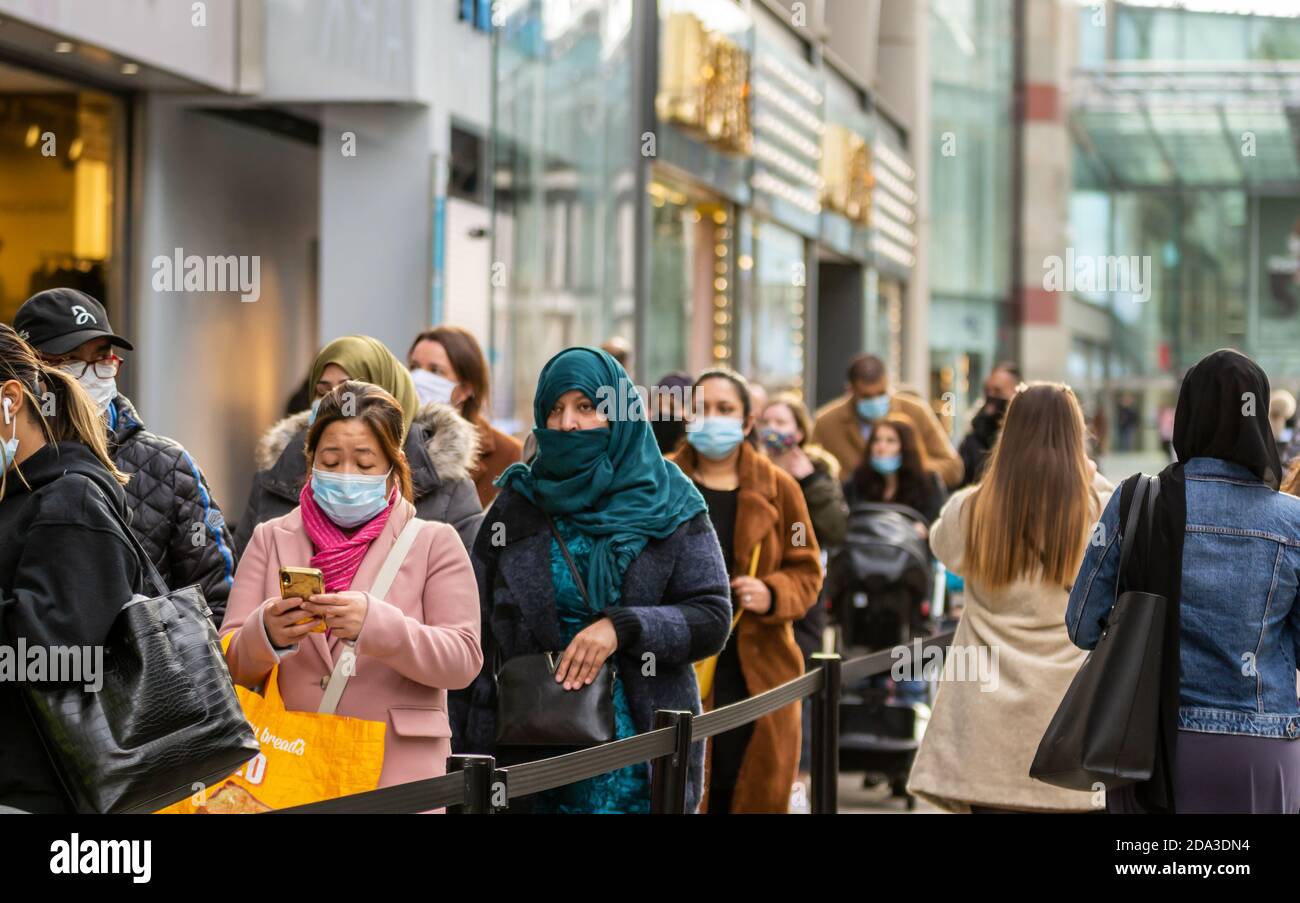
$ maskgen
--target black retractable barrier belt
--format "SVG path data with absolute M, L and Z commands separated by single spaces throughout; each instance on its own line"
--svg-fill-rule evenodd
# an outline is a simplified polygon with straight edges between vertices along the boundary
M 741 726 L 780 709 L 822 689 L 823 673 L 819 668 L 807 674 L 755 697 L 714 710 L 694 720 L 692 726 L 692 740 L 702 740 Z
M 674 753 L 675 748 L 676 728 L 669 727 L 581 751 L 506 768 L 508 798 L 513 799 L 563 786 Z
M 464 803 L 465 775 L 459 772 L 453 772 L 439 777 L 351 795 L 281 810 L 276 810 L 266 814 L 410 814 Z
M 506 768 L 508 798 L 512 799 L 564 786 L 622 768 L 673 754 L 676 747 L 676 727 L 668 727 L 582 751 Z M 272 814 L 406 814 L 465 804 L 465 774 L 457 771 L 443 776 L 267 813 Z M 699 716 L 692 723 L 691 740 L 698 741 L 732 730 L 823 690 L 824 672 L 818 668 L 805 675 L 757 696 Z M 895 650 L 887 649 L 842 664 L 842 681 L 854 681 L 888 671 L 896 659 Z M 923 639 L 923 648 L 951 645 L 955 632 Z
M 868 677 L 884 673 L 890 670 L 895 660 L 895 649 L 910 649 L 910 646 L 900 646 L 893 649 L 886 649 L 846 662 L 842 667 L 842 679 L 845 684 Z M 938 646 L 946 647 L 951 644 L 955 630 L 941 635 L 923 638 L 923 649 Z M 919 663 L 914 663 L 914 667 L 919 667 Z

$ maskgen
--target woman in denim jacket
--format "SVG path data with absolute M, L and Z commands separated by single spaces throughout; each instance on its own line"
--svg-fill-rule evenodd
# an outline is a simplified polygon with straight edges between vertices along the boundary
M 1181 601 L 1171 609 L 1165 648 L 1168 661 L 1179 663 L 1178 680 L 1167 680 L 1161 705 L 1162 733 L 1153 780 L 1108 793 L 1110 811 L 1300 812 L 1300 743 L 1300 714 L 1296 689 L 1297 647 L 1300 643 L 1300 500 L 1278 492 L 1280 464 L 1269 426 L 1269 383 L 1261 368 L 1236 351 L 1219 351 L 1202 360 L 1186 374 L 1178 401 L 1173 442 L 1178 461 L 1161 473 L 1151 541 L 1140 532 L 1123 582 L 1117 576 L 1121 539 L 1120 515 L 1132 493 L 1132 484 L 1111 496 L 1070 595 L 1066 624 L 1072 641 L 1084 649 L 1094 649 L 1122 585 Z

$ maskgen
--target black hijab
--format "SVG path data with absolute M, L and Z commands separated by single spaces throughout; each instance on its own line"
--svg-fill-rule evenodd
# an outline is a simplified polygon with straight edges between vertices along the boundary
M 1275 441 L 1269 423 L 1270 387 L 1266 374 L 1248 357 L 1232 350 L 1220 350 L 1206 357 L 1188 371 L 1183 381 L 1176 409 L 1173 443 L 1179 462 L 1198 457 L 1215 458 L 1240 464 L 1275 490 L 1279 487 L 1282 471 Z
M 1266 375 L 1252 360 L 1237 352 L 1223 349 L 1204 358 L 1187 372 L 1182 383 L 1176 409 L 1173 444 L 1178 460 L 1161 473 L 1149 543 L 1144 529 L 1135 536 L 1134 548 L 1126 571 L 1120 575 L 1117 591 L 1138 590 L 1163 596 L 1168 602 L 1163 650 L 1159 741 L 1152 779 L 1108 794 L 1109 811 L 1174 813 L 1175 755 L 1180 694 L 1180 636 L 1179 609 L 1186 514 L 1184 464 L 1193 458 L 1208 457 L 1237 463 L 1277 490 L 1282 469 L 1268 421 L 1270 389 Z M 1129 479 L 1121 489 L 1121 518 L 1125 518 L 1136 482 Z M 1137 526 L 1124 523 L 1123 530 Z

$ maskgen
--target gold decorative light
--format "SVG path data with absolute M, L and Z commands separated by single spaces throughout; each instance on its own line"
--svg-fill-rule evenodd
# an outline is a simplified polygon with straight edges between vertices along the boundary
M 869 225 L 872 201 L 872 193 L 875 183 L 872 167 L 871 150 L 865 139 L 843 126 L 830 125 L 823 138 L 823 151 L 821 168 L 823 181 L 822 200 L 823 205 L 863 226 Z
M 656 111 L 661 121 L 678 125 L 698 138 L 725 152 L 746 155 L 752 152 L 753 132 L 750 109 L 750 64 L 748 52 L 724 35 L 708 31 L 698 17 L 688 12 L 677 12 L 666 16 L 663 28 L 659 91 L 656 97 Z

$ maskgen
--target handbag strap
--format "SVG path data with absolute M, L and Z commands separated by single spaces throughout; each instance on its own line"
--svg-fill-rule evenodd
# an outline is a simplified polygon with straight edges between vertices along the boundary
M 412 517 L 400 534 L 385 559 L 370 589 L 370 595 L 383 599 L 387 594 L 395 578 L 423 524 L 416 517 Z M 355 672 L 355 641 L 345 641 L 344 648 L 329 677 L 318 711 L 323 714 L 334 714 L 351 677 Z
M 542 512 L 546 519 L 549 527 L 559 547 L 584 601 L 590 611 L 596 613 L 588 594 L 584 582 L 572 558 L 566 544 L 550 514 L 543 510 Z
M 92 484 L 112 516 L 122 529 L 128 542 L 139 560 L 145 577 L 154 587 L 158 597 L 167 596 L 170 592 L 169 588 L 146 551 L 127 522 L 119 511 L 117 507 L 98 485 Z
M 1130 501 L 1125 519 L 1121 550 L 1121 557 L 1117 572 L 1118 581 L 1123 580 L 1141 519 L 1143 500 L 1146 499 L 1146 517 L 1145 531 L 1149 546 L 1153 526 L 1156 498 L 1159 493 L 1159 477 L 1149 477 L 1140 474 L 1135 478 L 1134 491 Z

